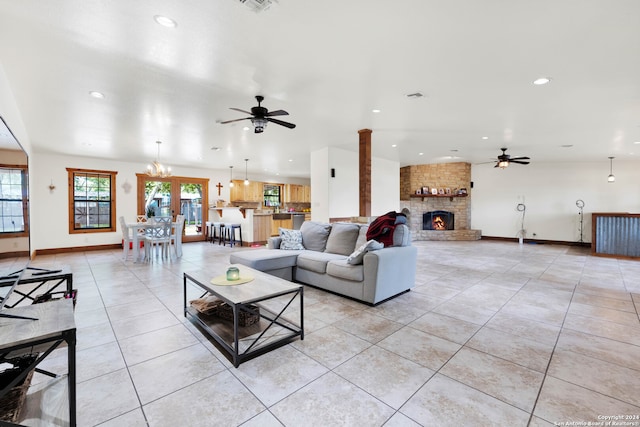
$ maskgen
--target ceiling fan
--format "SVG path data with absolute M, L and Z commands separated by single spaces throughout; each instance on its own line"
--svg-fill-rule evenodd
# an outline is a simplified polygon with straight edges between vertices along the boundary
M 230 109 L 252 115 L 249 117 L 219 122 L 225 124 L 250 119 L 253 125 L 255 133 L 262 133 L 268 122 L 272 122 L 279 125 L 292 129 L 297 126 L 294 124 L 273 118 L 273 116 L 279 116 L 288 115 L 289 113 L 283 110 L 277 110 L 269 112 L 266 108 L 261 106 L 261 102 L 265 99 L 259 95 L 255 97 L 258 102 L 258 106 L 252 107 L 250 112 L 237 108 L 230 107 Z
M 502 154 L 497 157 L 496 165 L 493 167 L 504 169 L 508 167 L 510 163 L 523 164 L 525 165 L 531 163 L 525 160 L 530 160 L 530 157 L 512 157 L 506 153 L 507 148 L 501 148 Z

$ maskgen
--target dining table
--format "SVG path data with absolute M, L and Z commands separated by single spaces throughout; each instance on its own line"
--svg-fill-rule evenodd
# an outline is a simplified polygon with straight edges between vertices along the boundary
M 129 223 L 125 224 L 132 230 L 132 246 L 136 252 L 134 262 L 138 262 L 141 261 L 139 255 L 140 252 L 139 247 L 140 237 L 144 235 L 146 230 L 153 228 L 159 225 L 151 221 L 141 222 Z M 176 235 L 176 239 L 175 243 L 176 247 L 176 255 L 181 258 L 182 254 L 182 233 L 175 233 L 175 228 L 178 223 L 173 220 L 171 224 L 172 235 L 174 234 Z

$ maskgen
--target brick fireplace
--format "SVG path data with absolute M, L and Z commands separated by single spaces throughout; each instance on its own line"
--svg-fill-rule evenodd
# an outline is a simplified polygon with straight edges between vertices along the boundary
M 401 198 L 400 207 L 409 211 L 408 224 L 414 241 L 425 240 L 479 240 L 481 236 L 481 230 L 471 230 L 471 190 L 470 186 L 471 164 L 459 162 L 442 164 L 414 165 L 401 168 L 400 173 Z M 424 215 L 431 212 L 446 212 L 451 214 L 450 218 L 451 222 L 445 229 L 424 229 Z M 422 193 L 424 187 L 429 187 L 428 194 L 416 194 L 417 189 Z M 438 195 L 431 192 L 433 188 L 437 190 Z

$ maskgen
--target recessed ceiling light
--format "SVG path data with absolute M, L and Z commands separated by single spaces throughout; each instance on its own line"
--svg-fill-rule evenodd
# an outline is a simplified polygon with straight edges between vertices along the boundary
M 391 147 L 395 148 L 396 146 L 397 148 L 397 144 L 392 144 Z
M 551 80 L 551 78 L 547 77 L 542 77 L 533 81 L 533 84 L 536 85 L 544 85 L 550 82 Z
M 421 152 L 417 154 L 421 155 L 419 156 L 421 156 L 425 153 Z
M 373 109 L 372 112 L 375 113 L 379 113 L 382 111 L 378 109 Z
M 293 159 L 290 159 L 287 161 L 292 162 L 293 162 Z
M 634 144 L 640 144 L 640 141 L 635 141 Z
M 175 21 L 170 18 L 160 15 L 154 15 L 154 20 L 159 24 L 165 27 L 171 28 L 175 28 L 177 25 L 176 21 Z
M 490 138 L 487 136 L 483 136 L 482 138 L 483 140 L 487 140 Z
M 247 131 L 251 129 L 247 126 L 246 126 L 242 128 L 244 129 L 242 130 Z
M 103 99 L 105 97 L 103 93 L 98 91 L 90 91 L 89 94 L 93 97 L 99 99 Z

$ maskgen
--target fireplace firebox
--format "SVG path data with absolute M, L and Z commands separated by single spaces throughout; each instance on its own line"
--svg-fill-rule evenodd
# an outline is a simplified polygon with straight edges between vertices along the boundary
M 427 212 L 423 214 L 423 230 L 454 230 L 454 213 L 452 212 L 437 210 L 439 211 L 435 211 Z

